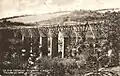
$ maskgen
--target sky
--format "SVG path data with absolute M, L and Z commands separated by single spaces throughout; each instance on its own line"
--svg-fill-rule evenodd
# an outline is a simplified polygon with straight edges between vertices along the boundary
M 27 15 L 32 14 L 40 14 L 52 12 L 63 11 L 70 11 L 83 9 L 88 10 L 106 9 L 109 8 L 119 8 L 120 6 L 120 0 L 0 0 L 0 18 L 8 17 L 13 16 L 20 15 L 29 14 Z

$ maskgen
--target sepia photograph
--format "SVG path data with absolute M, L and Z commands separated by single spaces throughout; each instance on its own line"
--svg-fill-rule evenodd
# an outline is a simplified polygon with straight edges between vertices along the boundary
M 0 0 L 0 76 L 120 76 L 120 4 L 120 0 L 85 0 Z

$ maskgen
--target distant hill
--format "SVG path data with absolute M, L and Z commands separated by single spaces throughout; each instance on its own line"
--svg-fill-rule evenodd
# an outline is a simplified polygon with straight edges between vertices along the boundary
M 119 8 L 115 8 L 117 9 L 102 9 L 93 11 L 88 10 L 84 10 L 68 11 L 63 11 L 51 13 L 43 14 L 31 15 L 27 15 L 17 16 L 5 18 L 0 19 L 0 22 L 7 24 L 5 25 L 14 26 L 20 26 L 18 25 L 27 26 L 25 25 L 29 26 L 33 26 L 34 24 L 34 26 L 38 25 L 36 26 L 43 25 L 50 25 L 63 24 L 65 22 L 77 22 L 92 21 L 97 21 L 104 20 L 110 16 L 111 15 L 105 13 L 107 12 L 109 13 L 113 11 L 113 12 L 117 12 L 114 10 L 118 10 L 116 11 L 119 12 Z
M 28 15 L 16 16 L 12 17 L 4 18 L 0 20 L 4 20 L 12 22 L 18 22 L 28 24 L 29 23 L 33 23 L 41 21 L 47 20 L 58 17 L 59 16 L 64 15 L 70 13 L 70 11 L 65 11 L 61 12 L 57 12 L 44 14 Z
M 117 12 L 120 11 L 120 8 L 112 8 L 108 9 L 102 9 L 96 10 L 97 12 L 104 13 L 108 11 L 111 12 L 115 12 L 113 11 Z
M 38 25 L 43 24 L 51 24 L 51 25 L 64 23 L 65 22 L 69 22 L 67 21 L 72 22 L 70 21 L 74 22 L 78 22 L 89 21 L 97 19 L 97 18 L 101 18 L 102 16 L 102 14 L 95 11 L 90 11 L 81 10 L 77 11 L 73 11 L 68 14 L 62 15 L 58 17 L 47 20 L 45 20 L 37 22 L 37 24 L 40 24 Z M 91 17 L 94 18 L 95 18 L 95 19 L 91 19 Z M 89 18 L 90 18 L 90 19 L 89 20 Z

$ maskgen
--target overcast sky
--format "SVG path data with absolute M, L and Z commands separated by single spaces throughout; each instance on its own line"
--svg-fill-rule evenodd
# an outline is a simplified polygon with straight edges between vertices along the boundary
M 120 6 L 120 0 L 0 0 L 0 18 L 5 17 L 13 16 L 17 15 L 30 14 L 39 14 L 51 12 L 62 11 L 68 10 L 67 11 L 83 9 L 90 10 L 102 9 L 107 8 L 119 8 Z

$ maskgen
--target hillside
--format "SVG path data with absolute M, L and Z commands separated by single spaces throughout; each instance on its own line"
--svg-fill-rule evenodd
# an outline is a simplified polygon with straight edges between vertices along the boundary
M 92 21 L 95 22 L 99 21 L 112 20 L 112 18 L 117 18 L 115 19 L 119 20 L 120 14 L 119 10 L 116 12 L 115 13 L 113 9 L 104 9 L 102 10 L 97 10 L 93 11 L 87 10 L 71 11 L 56 12 L 52 13 L 43 14 L 31 15 L 27 15 L 17 16 L 11 17 L 0 19 L 1 25 L 2 26 L 37 26 L 35 25 L 39 26 L 40 24 L 40 26 L 45 25 L 50 25 L 63 24 L 65 22 L 71 23 L 80 22 Z M 108 11 L 104 13 L 100 13 L 103 12 L 106 11 Z

